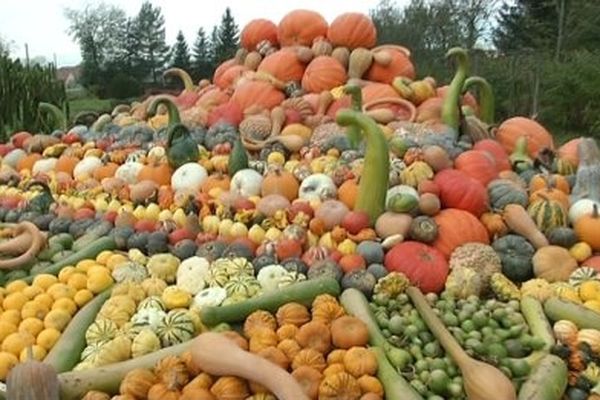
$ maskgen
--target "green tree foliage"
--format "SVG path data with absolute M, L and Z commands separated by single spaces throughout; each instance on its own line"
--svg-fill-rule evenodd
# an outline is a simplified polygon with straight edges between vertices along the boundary
M 177 35 L 175 44 L 173 46 L 171 51 L 172 57 L 171 67 L 177 67 L 186 70 L 190 70 L 191 60 L 189 49 L 185 38 L 182 31 L 180 30 Z
M 164 67 L 170 57 L 170 50 L 166 43 L 165 36 L 164 18 L 160 7 L 155 7 L 148 1 L 143 3 L 139 12 L 135 19 L 135 36 L 137 39 L 137 49 L 142 61 L 142 69 L 150 75 L 154 83 L 158 82 L 159 73 Z
M 195 79 L 210 79 L 210 78 L 214 69 L 211 56 L 211 48 L 210 43 L 203 28 L 199 28 L 193 48 L 192 74 Z
M 222 17 L 220 25 L 214 30 L 211 39 L 214 50 L 214 60 L 217 64 L 233 57 L 234 56 L 239 45 L 239 29 L 236 23 L 229 7 L 227 7 Z

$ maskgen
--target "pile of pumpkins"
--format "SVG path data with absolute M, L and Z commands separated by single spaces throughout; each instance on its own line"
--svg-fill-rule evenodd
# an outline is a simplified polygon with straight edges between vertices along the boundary
M 483 78 L 469 75 L 468 52 L 456 47 L 447 52 L 456 65 L 455 76 L 447 86 L 439 86 L 433 77 L 418 78 L 408 49 L 398 45 L 377 45 L 377 31 L 367 15 L 345 12 L 329 23 L 315 11 L 294 10 L 277 23 L 262 19 L 250 21 L 241 32 L 241 47 L 233 58 L 219 65 L 212 79 L 195 84 L 184 70 L 170 69 L 164 74 L 180 76 L 185 87 L 178 96 L 157 95 L 135 104 L 117 106 L 112 114 L 100 115 L 92 125 L 79 125 L 47 134 L 15 133 L 7 144 L 0 144 L 0 217 L 18 219 L 36 193 L 30 189 L 32 182 L 43 182 L 55 198 L 40 229 L 53 232 L 52 219 L 73 223 L 81 219 L 109 221 L 118 250 L 138 249 L 150 256 L 171 251 L 180 259 L 199 256 L 215 259 L 227 254 L 250 259 L 256 273 L 264 266 L 283 265 L 307 275 L 327 275 L 370 296 L 377 280 L 390 271 L 402 272 L 424 292 L 452 291 L 457 297 L 483 296 L 493 273 L 502 272 L 508 285 L 525 283 L 542 298 L 543 283 L 570 282 L 574 291 L 585 280 L 600 280 L 600 214 L 600 152 L 592 138 L 576 138 L 560 146 L 543 126 L 531 118 L 514 117 L 496 124 L 492 88 Z M 600 313 L 600 294 L 576 299 Z M 560 292 L 574 300 L 576 296 L 563 287 Z M 59 110 L 45 105 L 43 109 L 58 114 Z

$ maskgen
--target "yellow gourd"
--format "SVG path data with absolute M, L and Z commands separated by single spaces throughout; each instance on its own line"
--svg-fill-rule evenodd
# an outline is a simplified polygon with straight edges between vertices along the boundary
M 192 300 L 191 294 L 187 291 L 183 290 L 176 286 L 170 286 L 165 289 L 162 294 L 161 298 L 165 304 L 166 308 L 170 310 L 177 308 L 187 308 L 190 304 Z
M 49 312 L 44 319 L 44 324 L 45 328 L 53 328 L 58 330 L 62 332 L 71 320 L 71 315 L 66 311 L 62 309 L 56 309 Z
M 87 289 L 91 291 L 92 293 L 97 294 L 103 291 L 115 282 L 112 277 L 108 272 L 94 272 L 88 276 L 87 283 Z
M 97 366 L 102 366 L 129 359 L 131 355 L 131 340 L 124 335 L 120 335 L 103 345 L 98 353 L 94 363 Z
M 36 339 L 36 344 L 37 344 L 47 350 L 47 351 L 51 349 L 60 337 L 61 333 L 57 330 L 53 328 L 45 329 L 39 333 Z
M 156 334 L 150 329 L 144 329 L 137 334 L 133 340 L 131 348 L 131 354 L 133 358 L 134 358 L 160 350 L 161 346 L 160 340 Z
M 7 352 L 2 351 L 0 354 L 0 380 L 5 381 L 11 369 L 19 363 L 18 358 L 14 354 Z

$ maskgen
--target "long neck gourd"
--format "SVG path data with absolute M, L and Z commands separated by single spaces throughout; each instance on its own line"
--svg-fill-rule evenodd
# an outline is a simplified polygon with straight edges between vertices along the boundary
M 455 139 L 458 139 L 460 120 L 460 107 L 461 95 L 464 83 L 468 75 L 469 69 L 469 63 L 467 51 L 461 48 L 456 47 L 449 50 L 446 55 L 446 58 L 455 58 L 457 66 L 455 74 L 449 86 L 449 88 L 443 100 L 441 114 L 442 122 L 455 130 Z
M 336 117 L 338 125 L 357 128 L 363 133 L 366 143 L 366 150 L 364 160 L 364 165 L 360 180 L 357 198 L 354 210 L 363 211 L 368 214 L 372 223 L 385 211 L 385 202 L 389 181 L 389 168 L 390 170 L 388 143 L 381 129 L 373 119 L 363 113 L 351 110 L 340 110 Z
M 473 76 L 466 79 L 463 86 L 463 94 L 473 87 L 478 87 L 479 117 L 481 121 L 490 125 L 494 123 L 495 111 L 495 100 L 492 87 L 487 80 L 478 76 Z
M 67 119 L 64 113 L 60 108 L 53 104 L 45 102 L 40 102 L 38 105 L 38 110 L 40 114 L 47 113 L 51 115 L 52 123 L 52 129 L 60 129 L 66 131 L 68 127 Z
M 356 85 L 346 85 L 344 88 L 344 92 L 350 96 L 351 100 L 351 109 L 358 112 L 362 112 L 362 92 L 360 87 Z M 349 140 L 351 148 L 354 149 L 358 148 L 362 138 L 360 127 L 355 125 L 347 126 L 347 136 Z

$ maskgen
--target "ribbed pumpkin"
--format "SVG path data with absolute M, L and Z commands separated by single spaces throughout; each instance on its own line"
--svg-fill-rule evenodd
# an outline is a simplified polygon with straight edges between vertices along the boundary
M 448 258 L 449 258 L 453 250 L 459 246 L 466 243 L 473 242 L 488 244 L 489 240 L 488 232 L 482 223 L 470 213 L 466 211 L 452 208 L 448 208 L 439 212 L 434 218 L 435 221 L 438 226 L 438 236 L 432 245 L 439 250 Z
M 271 109 L 278 105 L 283 101 L 285 97 L 283 93 L 275 88 L 272 84 L 264 81 L 247 81 L 237 86 L 231 98 L 231 101 L 237 104 L 242 111 L 254 105 L 263 107 L 267 109 Z
M 137 176 L 137 181 L 140 182 L 145 180 L 149 180 L 154 182 L 160 186 L 165 185 L 169 185 L 171 181 L 172 170 L 168 163 L 164 162 L 160 162 L 160 163 L 145 165 L 140 171 Z
M 186 311 L 172 310 L 165 316 L 159 325 L 156 330 L 163 346 L 165 347 L 184 342 L 192 338 L 195 332 L 194 323 Z
M 545 198 L 541 198 L 530 204 L 527 210 L 541 232 L 546 232 L 553 228 L 567 226 L 567 213 L 561 203 L 555 200 Z
M 488 209 L 488 196 L 486 188 L 478 181 L 470 177 L 463 172 L 453 169 L 447 169 L 439 172 L 434 176 L 434 181 L 438 186 L 440 190 L 440 199 L 443 206 L 447 208 L 453 208 L 465 210 L 477 216 L 482 214 Z
M 568 195 L 560 190 L 556 189 L 549 187 L 551 188 L 545 188 L 539 189 L 530 193 L 529 200 L 530 203 L 533 203 L 541 199 L 546 199 L 554 200 L 561 204 L 564 209 L 568 210 L 570 206 L 570 200 Z
M 330 25 L 327 34 L 328 39 L 334 46 L 341 46 L 349 48 L 351 50 L 359 47 L 370 48 L 375 46 L 377 38 L 377 32 L 372 20 L 367 15 L 360 13 L 351 12 L 344 13 L 335 18 Z
M 565 177 L 561 175 L 557 174 L 535 174 L 531 179 L 529 183 L 529 188 L 530 194 L 540 189 L 553 188 L 557 189 L 567 194 L 571 193 L 570 192 L 570 187 L 569 183 Z
M 488 183 L 497 177 L 498 171 L 493 156 L 489 155 L 487 152 L 475 150 L 470 150 L 462 153 L 454 160 L 454 168 L 463 172 L 480 182 L 483 186 L 487 186 Z
M 512 169 L 508 155 L 505 149 L 500 143 L 495 140 L 491 139 L 485 139 L 481 140 L 474 144 L 473 149 L 474 150 L 484 151 L 491 155 L 494 159 L 498 172 Z
M 497 179 L 490 182 L 487 188 L 491 206 L 495 209 L 502 209 L 509 204 L 519 204 L 524 207 L 526 207 L 528 203 L 528 198 L 527 193 L 523 187 L 512 181 L 507 179 Z
M 508 153 L 513 153 L 518 138 L 523 136 L 527 138 L 527 149 L 530 156 L 535 157 L 540 150 L 544 148 L 554 149 L 554 145 L 552 135 L 541 125 L 534 120 L 523 117 L 513 117 L 503 122 L 499 127 L 496 133 L 496 140 L 502 144 Z
M 414 79 L 416 74 L 413 63 L 411 61 L 409 56 L 400 50 L 390 49 L 385 49 L 390 55 L 392 59 L 388 65 L 384 65 L 374 62 L 367 72 L 366 79 L 371 81 L 387 83 L 391 84 L 395 77 L 400 76 L 406 77 L 410 79 Z
M 300 81 L 304 75 L 305 65 L 299 59 L 296 53 L 293 49 L 288 49 L 284 48 L 265 57 L 259 65 L 257 71 L 269 73 L 275 78 L 284 82 L 293 81 Z
M 299 9 L 290 12 L 283 17 L 278 26 L 278 40 L 281 46 L 293 46 L 297 45 L 304 46 L 310 46 L 315 38 L 321 36 L 325 37 L 327 35 L 328 25 L 325 19 L 318 12 L 307 10 Z
M 312 60 L 306 69 L 302 78 L 302 86 L 305 91 L 315 93 L 319 93 L 325 90 L 330 90 L 345 83 L 347 78 L 346 71 L 344 67 L 340 64 L 338 60 L 330 56 L 319 56 Z
M 265 19 L 255 19 L 247 23 L 240 35 L 240 43 L 242 47 L 249 51 L 253 51 L 256 50 L 257 44 L 264 40 L 268 40 L 273 45 L 278 45 L 277 32 L 277 26 L 272 21 Z
M 293 173 L 290 172 L 282 168 L 273 168 L 264 178 L 261 183 L 261 196 L 264 197 L 270 194 L 278 194 L 287 198 L 290 202 L 297 198 L 298 194 L 299 184 Z

